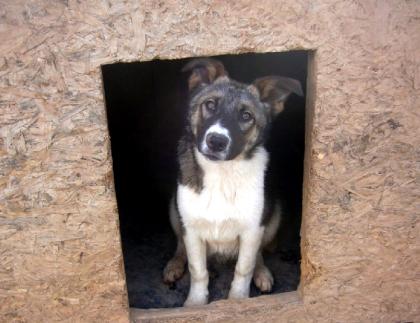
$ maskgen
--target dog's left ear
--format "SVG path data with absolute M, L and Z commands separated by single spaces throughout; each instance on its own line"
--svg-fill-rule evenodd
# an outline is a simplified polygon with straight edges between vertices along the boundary
M 192 60 L 183 67 L 182 72 L 191 72 L 188 82 L 189 88 L 190 91 L 196 88 L 200 85 L 205 84 L 210 84 L 220 77 L 225 76 L 229 76 L 223 65 L 220 61 L 214 59 L 208 58 L 200 58 Z
M 261 101 L 269 105 L 271 110 L 272 115 L 274 116 L 283 111 L 284 107 L 284 103 L 291 94 L 294 93 L 300 96 L 303 96 L 303 92 L 299 81 L 291 78 L 276 76 L 267 76 L 269 77 L 258 78 L 253 82 L 253 86 L 257 88 Z

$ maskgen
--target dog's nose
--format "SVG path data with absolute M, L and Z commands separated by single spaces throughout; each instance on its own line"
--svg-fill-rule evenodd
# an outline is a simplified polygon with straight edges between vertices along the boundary
M 229 138 L 226 136 L 221 134 L 215 133 L 211 133 L 206 136 L 206 142 L 209 148 L 214 152 L 221 152 L 225 150 L 229 142 Z

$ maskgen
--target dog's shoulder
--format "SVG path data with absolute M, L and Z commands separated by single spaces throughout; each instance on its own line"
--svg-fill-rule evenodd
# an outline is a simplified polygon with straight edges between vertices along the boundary
M 177 155 L 179 172 L 178 176 L 178 180 L 179 184 L 190 187 L 194 191 L 198 193 L 202 190 L 203 186 L 203 171 L 201 167 L 198 163 L 195 156 L 192 141 L 188 138 L 188 134 L 181 137 L 178 143 Z

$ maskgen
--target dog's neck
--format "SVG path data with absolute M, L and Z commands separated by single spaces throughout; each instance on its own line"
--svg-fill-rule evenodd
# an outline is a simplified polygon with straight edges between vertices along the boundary
M 195 148 L 194 149 L 194 153 L 198 164 L 203 171 L 205 176 L 219 176 L 227 180 L 231 177 L 236 176 L 243 176 L 244 178 L 248 178 L 256 176 L 263 176 L 267 166 L 268 160 L 268 154 L 264 147 L 261 146 L 256 148 L 255 152 L 251 158 L 238 158 L 226 161 L 213 161 L 208 159 Z

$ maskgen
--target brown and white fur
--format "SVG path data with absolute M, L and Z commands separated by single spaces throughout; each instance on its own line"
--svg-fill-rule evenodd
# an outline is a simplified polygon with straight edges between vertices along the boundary
M 211 59 L 196 59 L 187 64 L 183 71 L 190 72 L 189 85 L 190 94 L 188 124 L 185 134 L 180 141 L 178 150 L 179 168 L 178 186 L 170 206 L 170 221 L 178 239 L 176 252 L 164 270 L 164 282 L 171 283 L 182 277 L 187 261 L 191 277 L 190 291 L 184 306 L 200 305 L 208 303 L 208 285 L 207 256 L 213 254 L 220 255 L 224 258 L 237 258 L 234 276 L 228 298 L 238 299 L 248 297 L 252 277 L 256 286 L 262 291 L 270 291 L 273 284 L 273 276 L 264 264 L 262 250 L 274 239 L 281 220 L 281 210 L 279 202 L 272 198 L 265 186 L 265 174 L 269 157 L 263 145 L 268 127 L 273 119 L 283 108 L 284 102 L 292 92 L 302 95 L 300 83 L 292 79 L 274 76 L 258 79 L 251 85 L 242 84 L 229 78 L 221 62 Z

